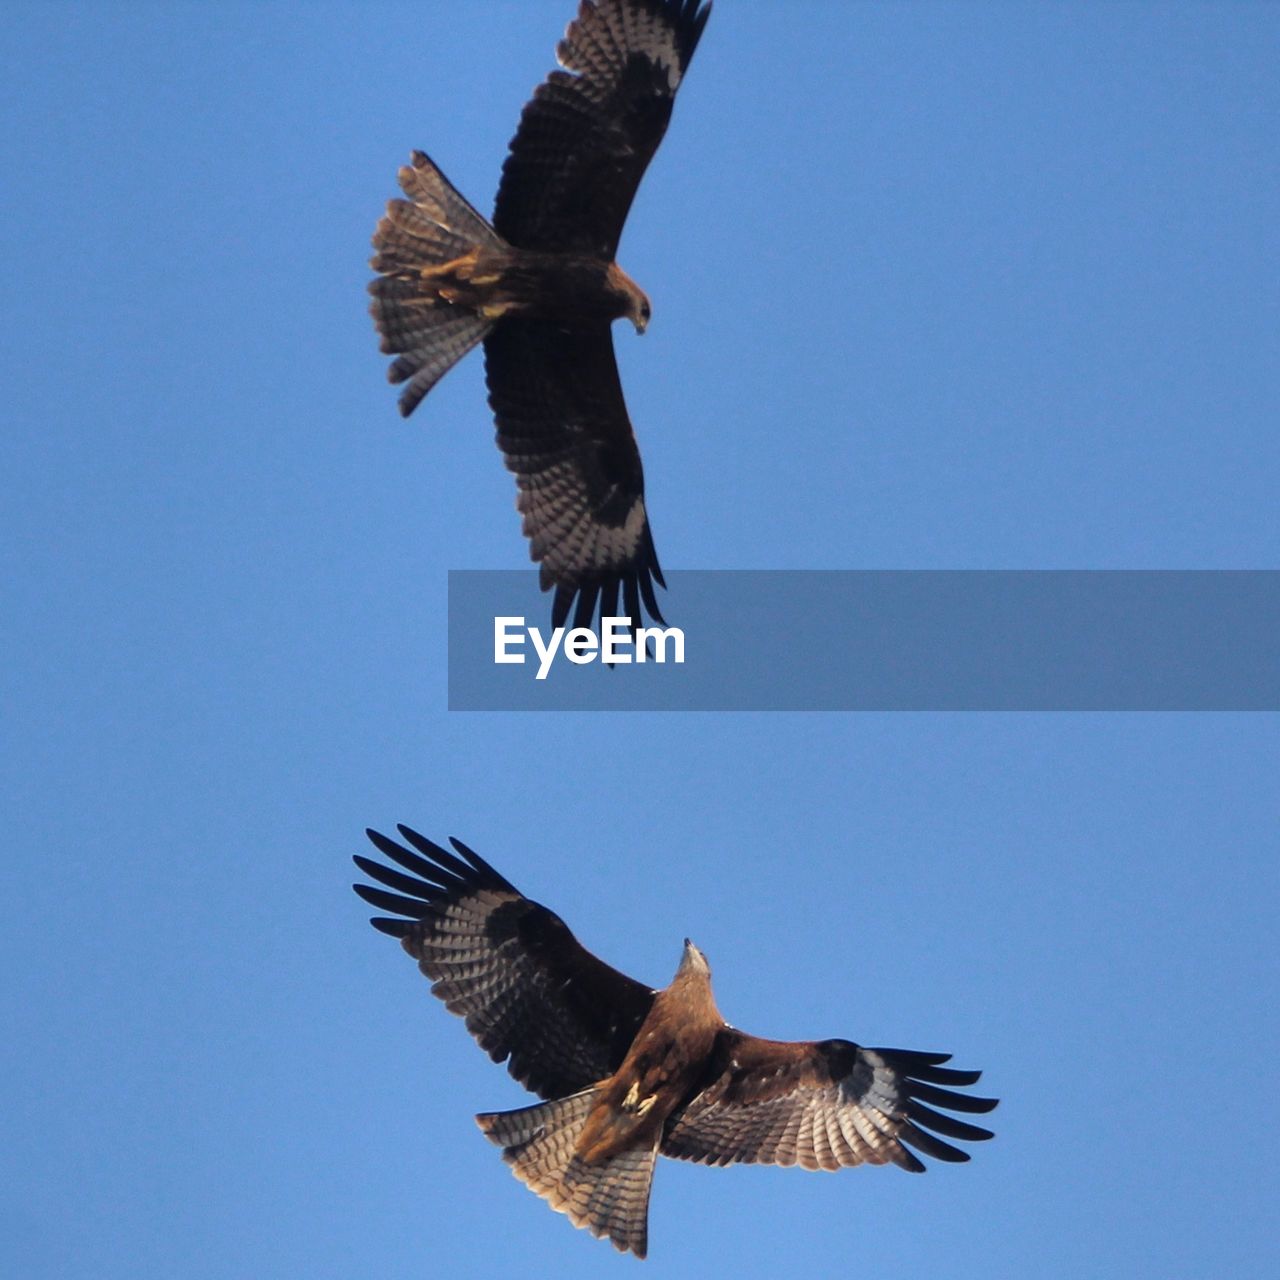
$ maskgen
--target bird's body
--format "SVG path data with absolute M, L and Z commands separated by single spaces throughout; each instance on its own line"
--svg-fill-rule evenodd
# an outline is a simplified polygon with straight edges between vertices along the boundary
M 663 584 L 645 507 L 643 470 L 617 372 L 609 325 L 628 317 L 642 333 L 651 315 L 648 298 L 614 261 L 623 225 L 641 179 L 668 126 L 674 98 L 711 9 L 700 0 L 583 0 L 556 51 L 560 63 L 525 106 L 502 172 L 492 223 L 476 211 L 421 150 L 398 174 L 406 199 L 391 200 L 374 233 L 372 310 L 393 383 L 403 384 L 399 409 L 407 417 L 456 361 L 483 342 L 489 395 L 505 460 L 517 478 L 519 510 L 544 589 L 555 588 L 553 624 L 589 625 L 599 602 L 601 616 L 616 616 L 619 596 L 626 615 L 638 624 L 642 608 L 661 622 L 653 586 Z
M 991 1132 L 933 1108 L 970 1114 L 990 1111 L 996 1101 L 954 1091 L 976 1082 L 980 1073 L 943 1067 L 948 1055 L 864 1047 L 847 1040 L 784 1042 L 754 1037 L 726 1023 L 715 1004 L 706 957 L 688 940 L 671 985 L 656 991 L 620 973 L 585 950 L 557 915 L 523 895 L 478 855 L 455 840 L 453 854 L 403 826 L 405 846 L 372 831 L 369 838 L 395 867 L 357 856 L 357 865 L 381 886 L 355 885 L 363 899 L 396 915 L 372 920 L 378 930 L 399 938 L 450 1009 L 461 1015 L 482 1047 L 544 1101 L 513 1111 L 480 1114 L 476 1121 L 520 1179 L 574 1223 L 642 1257 L 646 1253 L 649 1192 L 658 1155 L 715 1165 L 754 1162 L 833 1170 L 853 1165 L 892 1163 L 915 1173 L 925 1168 L 910 1148 L 948 1163 L 968 1160 L 967 1154 L 935 1135 L 976 1142 Z
M 672 984 L 655 995 L 653 1005 L 617 1072 L 597 1087 L 597 1096 L 574 1152 L 586 1164 L 601 1164 L 631 1146 L 657 1143 L 671 1114 L 693 1093 L 719 1030 L 724 1026 L 711 992 L 709 968 L 700 952 L 687 941 L 684 956 Z
M 491 322 L 512 316 L 558 324 L 607 323 L 620 318 L 631 318 L 639 333 L 647 326 L 650 304 L 640 288 L 614 263 L 586 254 L 550 252 L 482 245 L 436 266 L 424 267 L 419 274 L 423 306 L 463 308 Z

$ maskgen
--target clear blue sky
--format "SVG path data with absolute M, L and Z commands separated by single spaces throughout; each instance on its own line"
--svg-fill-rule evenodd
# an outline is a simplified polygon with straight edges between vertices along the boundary
M 445 570 L 520 566 L 526 555 L 473 357 L 402 423 L 364 309 L 369 234 L 410 147 L 423 147 L 486 210 L 519 109 L 550 63 L 574 0 L 419 3 L 390 5 L 11 4 L 0 54 L 4 399 L 4 922 L 0 934 L 0 1273 L 34 1279 L 598 1275 L 637 1266 L 567 1226 L 511 1178 L 469 1117 L 525 1096 L 473 1044 L 348 889 L 365 824 L 461 835 L 619 967 L 663 984 L 688 933 L 712 959 L 721 1009 L 752 1032 L 951 1051 L 1005 1101 L 972 1164 L 929 1172 L 658 1168 L 649 1276 L 773 1276 L 801 1259 L 814 1275 L 1168 1277 L 1276 1275 L 1280 725 L 1274 715 L 450 716 L 444 711 Z M 655 303 L 648 336 L 616 331 L 663 563 L 676 568 L 1280 567 L 1280 178 L 1280 7 L 1262 4 L 857 4 L 719 0 L 620 255 Z

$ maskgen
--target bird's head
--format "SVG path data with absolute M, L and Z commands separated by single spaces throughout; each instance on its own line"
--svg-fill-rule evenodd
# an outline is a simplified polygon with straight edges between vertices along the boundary
M 705 956 L 698 947 L 686 938 L 677 977 L 684 975 L 696 975 L 706 978 L 710 978 L 710 967 Z
M 630 320 L 639 335 L 644 333 L 651 318 L 651 305 L 646 293 L 615 263 L 610 263 L 608 270 L 608 281 L 611 290 L 620 301 L 620 315 Z
M 632 309 L 628 314 L 638 334 L 643 334 L 646 330 L 651 317 L 651 305 L 647 296 L 637 288 L 635 292 L 638 296 Z

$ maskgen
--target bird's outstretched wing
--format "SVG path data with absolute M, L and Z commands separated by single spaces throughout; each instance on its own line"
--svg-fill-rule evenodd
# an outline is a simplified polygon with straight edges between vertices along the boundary
M 576 250 L 613 258 L 637 187 L 667 128 L 675 96 L 711 9 L 699 0 L 585 0 L 556 50 L 561 67 L 539 86 L 525 108 L 505 162 L 495 206 L 494 226 L 507 241 L 522 248 L 562 251 Z
M 486 373 L 499 446 L 517 479 L 519 509 L 544 591 L 554 587 L 553 626 L 565 624 L 590 627 L 597 609 L 600 617 L 628 616 L 636 627 L 642 622 L 641 604 L 653 619 L 662 623 L 653 584 L 665 585 L 655 550 L 644 499 L 643 469 L 623 397 L 609 328 L 600 322 L 569 329 L 538 320 L 509 318 L 485 339 Z
M 369 840 L 402 871 L 358 855 L 354 860 L 363 872 L 386 889 L 357 883 L 354 890 L 372 906 L 395 915 L 371 920 L 376 929 L 400 939 L 449 1009 L 465 1018 L 468 1029 L 496 1062 L 509 1058 L 508 1070 L 519 1082 L 546 1099 L 578 1091 L 616 1071 L 653 1001 L 654 991 L 615 970 L 584 949 L 557 914 L 527 898 L 468 847 L 453 839 L 453 854 L 401 824 L 398 829 L 408 848 L 370 829 Z
M 915 1173 L 926 1168 L 908 1147 L 940 1161 L 968 1161 L 969 1155 L 935 1135 L 969 1142 L 991 1138 L 991 1132 L 933 1109 L 985 1114 L 997 1101 L 953 1091 L 976 1082 L 981 1073 L 943 1068 L 950 1055 L 864 1048 L 847 1041 L 783 1042 L 764 1040 L 729 1028 L 720 1036 L 707 1071 L 705 1086 L 669 1123 L 661 1148 L 663 1155 L 714 1165 L 747 1162 L 830 1170 L 866 1163 L 892 1163 Z

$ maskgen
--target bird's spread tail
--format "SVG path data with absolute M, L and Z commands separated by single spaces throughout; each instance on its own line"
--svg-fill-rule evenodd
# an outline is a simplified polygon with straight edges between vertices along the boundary
M 407 384 L 400 398 L 400 411 L 407 416 L 448 369 L 477 344 L 491 328 L 493 320 L 465 305 L 456 305 L 449 297 L 449 284 L 457 275 L 465 279 L 480 250 L 502 248 L 504 243 L 488 222 L 461 196 L 424 152 L 413 152 L 412 165 L 401 168 L 398 181 L 409 200 L 391 200 L 374 233 L 372 268 L 382 274 L 370 283 L 371 311 L 381 336 L 383 352 L 397 356 L 388 369 L 389 381 Z
M 597 1164 L 588 1164 L 574 1153 L 578 1140 L 596 1097 L 595 1088 L 565 1098 L 513 1111 L 478 1115 L 477 1122 L 492 1142 L 503 1147 L 503 1157 L 518 1178 L 549 1203 L 552 1209 L 566 1214 L 575 1227 L 585 1228 L 597 1237 L 607 1237 L 617 1249 L 644 1257 L 647 1250 L 647 1209 L 657 1153 L 657 1140 L 641 1149 L 627 1150 Z

